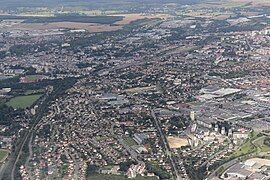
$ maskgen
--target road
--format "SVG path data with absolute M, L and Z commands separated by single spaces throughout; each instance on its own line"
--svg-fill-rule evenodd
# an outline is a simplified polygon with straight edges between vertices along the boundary
M 171 155 L 171 153 L 172 153 L 166 140 L 166 138 L 162 130 L 159 122 L 155 114 L 154 110 L 151 110 L 151 114 L 154 119 L 155 125 L 160 135 L 160 137 L 162 141 L 166 151 L 166 153 L 168 156 L 170 160 L 171 164 L 173 168 L 173 174 L 177 177 L 174 179 L 178 180 L 182 180 L 183 179 L 179 174 L 177 167 Z
M 23 141 L 21 145 L 17 156 L 16 157 L 15 161 L 12 167 L 11 176 L 11 180 L 15 180 L 15 174 L 16 166 L 19 160 L 23 150 L 23 148 L 25 145 L 28 139 L 30 142 L 30 139 L 29 139 L 35 128 L 40 119 L 42 118 L 43 114 L 44 113 L 39 113 L 38 115 L 34 117 L 33 121 L 34 123 L 30 129 L 28 132 L 27 130 L 27 132 L 23 138 Z M 43 105 L 47 103 L 44 103 L 47 98 L 48 98 L 48 94 L 46 94 L 39 102 L 38 107 L 39 105 L 39 110 L 42 111 L 42 106 L 45 106 Z
M 119 143 L 124 147 L 131 156 L 132 158 L 138 162 L 141 162 L 138 159 L 138 154 L 124 142 L 124 139 L 120 136 L 115 134 L 114 129 L 114 128 L 116 124 L 113 121 L 110 128 L 110 132 L 114 138 L 116 138 Z M 90 102 L 89 101 L 89 106 L 90 106 L 93 113 L 94 117 L 96 120 L 100 119 L 100 118 L 94 107 L 94 105 Z M 88 97 L 89 99 L 89 96 Z
M 220 166 L 214 171 L 205 179 L 209 180 L 214 179 L 216 177 L 216 173 L 218 172 L 221 167 L 224 167 L 222 168 L 227 169 L 237 163 L 241 161 L 243 161 L 243 159 L 246 159 L 254 157 L 261 155 L 262 156 L 266 154 L 262 153 L 259 153 L 259 154 L 256 152 L 249 154 L 233 159 L 230 161 L 224 164 L 223 164 Z
M 0 170 L 0 180 L 1 178 L 2 180 L 5 175 L 5 179 L 9 179 L 14 180 L 15 178 L 15 172 L 17 165 L 19 161 L 24 148 L 24 147 L 30 138 L 32 133 L 35 132 L 35 129 L 42 118 L 44 113 L 46 110 L 46 108 L 50 102 L 58 96 L 64 91 L 69 88 L 76 82 L 76 78 L 67 78 L 63 80 L 63 83 L 57 85 L 53 92 L 49 94 L 48 92 L 39 100 L 38 101 L 37 106 L 38 104 L 37 115 L 34 116 L 31 124 L 30 127 L 21 138 L 20 142 L 17 146 L 14 151 L 10 156 L 8 163 L 5 168 L 1 169 Z M 29 148 L 29 143 L 28 146 Z
M 73 178 L 71 179 L 78 180 L 79 178 L 80 173 L 79 172 L 80 166 L 78 162 L 74 156 L 74 154 L 70 154 L 70 156 L 72 160 L 74 163 L 74 171 Z M 67 151 L 66 153 L 69 155 Z
M 228 145 L 227 148 L 226 146 L 224 150 L 223 148 L 223 150 L 216 153 L 210 157 L 208 158 L 207 159 L 202 165 L 201 163 L 201 167 L 206 166 L 210 161 L 223 153 L 225 153 L 228 149 Z
M 134 159 L 139 162 L 138 158 L 138 154 L 125 143 L 123 138 L 120 136 L 115 134 L 114 129 L 114 128 L 116 124 L 113 121 L 110 128 L 110 132 L 114 138 L 116 138 L 120 144 L 124 147 L 131 156 Z M 96 120 L 100 119 L 100 118 L 94 107 L 94 105 L 90 102 L 89 101 L 89 106 L 90 106 L 93 113 L 94 117 Z
M 2 179 L 4 175 L 4 172 L 7 167 L 7 163 L 6 162 L 2 164 L 1 163 L 0 172 L 0 179 Z
M 235 164 L 239 162 L 238 158 L 236 159 L 234 159 L 222 165 L 210 174 L 206 179 L 207 180 L 211 180 L 216 178 L 216 175 L 221 167 L 224 167 L 222 168 L 227 169 Z
M 207 179 L 209 179 L 209 180 L 214 178 L 215 176 L 216 178 L 216 172 L 218 172 L 218 170 L 222 167 L 224 167 L 224 169 L 228 169 L 231 166 L 235 164 L 241 160 L 238 159 L 257 157 L 255 156 L 261 155 L 261 156 L 265 155 L 264 152 L 259 152 L 259 154 L 256 150 L 256 152 L 242 156 L 238 158 L 236 158 L 224 164 L 219 167 L 213 172 L 209 175 Z M 251 141 L 252 144 L 256 147 L 256 146 L 255 142 L 258 141 L 259 141 L 267 136 L 262 136 L 258 138 Z M 264 133 L 262 134 L 266 135 L 268 135 L 270 134 Z
M 28 145 L 29 152 L 29 156 L 27 158 L 25 165 L 26 168 L 29 168 L 29 163 L 33 155 L 32 142 L 33 137 L 33 133 L 32 131 Z M 32 173 L 31 175 L 29 170 L 29 176 L 30 180 L 34 180 L 33 176 L 32 178 Z

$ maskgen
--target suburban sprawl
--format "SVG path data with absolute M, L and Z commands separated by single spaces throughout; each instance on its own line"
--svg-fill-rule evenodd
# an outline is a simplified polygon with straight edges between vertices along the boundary
M 140 6 L 134 0 L 123 9 L 117 6 L 109 5 L 99 8 L 99 3 L 92 5 L 96 8 L 76 8 L 71 6 L 6 8 L 0 9 L 0 179 L 12 179 L 34 180 L 45 179 L 96 180 L 117 179 L 154 180 L 161 179 L 184 180 L 222 179 L 227 180 L 241 179 L 270 180 L 270 3 L 263 1 L 250 2 L 233 0 L 227 0 L 218 3 L 214 1 L 185 3 L 159 3 Z

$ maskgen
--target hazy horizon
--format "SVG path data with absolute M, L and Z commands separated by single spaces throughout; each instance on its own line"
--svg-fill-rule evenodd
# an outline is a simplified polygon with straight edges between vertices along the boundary
M 146 5 L 166 4 L 167 3 L 188 4 L 196 3 L 203 0 L 113 0 L 115 1 L 107 0 L 41 0 L 37 1 L 33 0 L 0 0 L 1 6 L 2 8 L 6 8 L 27 7 L 34 7 L 43 6 L 47 7 L 56 6 L 86 6 L 91 8 L 98 8 L 96 7 L 102 8 L 105 6 L 111 5 L 112 7 L 115 6 L 120 6 L 131 5 L 129 6 L 137 5 L 142 3 Z

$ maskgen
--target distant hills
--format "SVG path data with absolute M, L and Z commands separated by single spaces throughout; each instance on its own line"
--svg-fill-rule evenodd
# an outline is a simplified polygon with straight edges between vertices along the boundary
M 249 4 L 252 6 L 270 6 L 270 0 L 0 0 L 0 8 L 6 8 L 29 7 L 55 7 L 55 8 L 64 6 L 65 7 L 85 7 L 89 9 L 136 9 L 151 8 L 170 3 L 181 5 L 189 5 L 199 3 L 210 2 L 222 5 L 227 3 L 233 4 L 238 3 L 242 3 Z
M 35 7 L 46 6 L 50 7 L 61 6 L 85 6 L 95 8 L 105 8 L 109 6 L 113 7 L 126 6 L 135 6 L 144 4 L 145 5 L 157 5 L 169 3 L 186 4 L 191 4 L 202 1 L 204 0 L 0 0 L 0 3 L 2 8 L 6 7 Z
M 228 1 L 236 2 L 251 3 L 254 5 L 270 5 L 270 0 L 230 0 Z

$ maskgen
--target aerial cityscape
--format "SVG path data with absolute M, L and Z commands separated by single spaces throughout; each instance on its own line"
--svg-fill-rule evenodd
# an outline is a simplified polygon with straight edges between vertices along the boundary
M 71 0 L 0 0 L 0 179 L 7 180 L 133 180 L 270 180 L 270 0 Z

